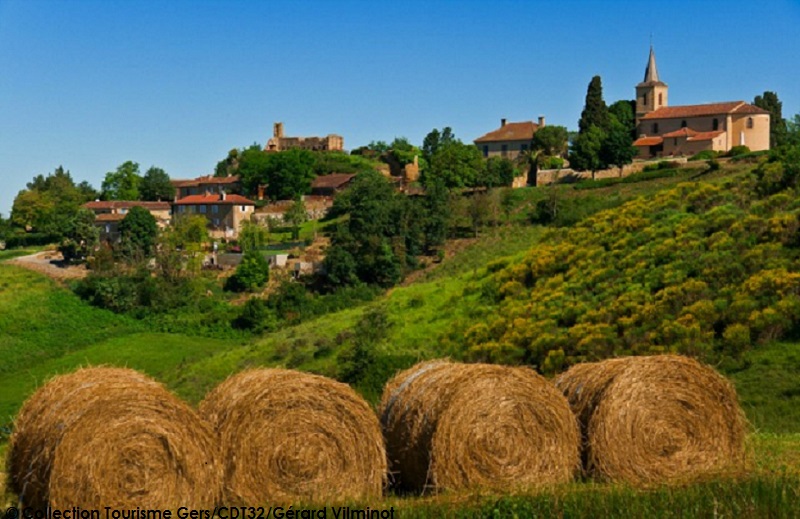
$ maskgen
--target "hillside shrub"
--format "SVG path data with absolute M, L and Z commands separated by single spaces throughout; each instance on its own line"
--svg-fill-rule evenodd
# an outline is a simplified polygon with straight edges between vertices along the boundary
M 725 157 L 735 157 L 751 153 L 751 150 L 746 146 L 742 145 L 738 145 L 732 147 L 729 151 L 724 154 Z
M 700 160 L 706 161 L 711 159 L 715 159 L 719 154 L 717 151 L 711 150 L 704 150 L 692 156 L 687 160 L 692 161 L 702 161 Z
M 234 274 L 229 277 L 225 282 L 224 287 L 225 291 L 241 292 L 248 291 L 255 291 L 263 287 L 269 279 L 269 264 L 261 252 L 254 250 L 249 250 L 244 253 L 241 261 Z

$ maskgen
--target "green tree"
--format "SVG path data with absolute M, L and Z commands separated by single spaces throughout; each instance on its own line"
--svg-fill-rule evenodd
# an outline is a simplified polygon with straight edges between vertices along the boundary
M 439 144 L 429 161 L 429 166 L 423 174 L 422 182 L 426 185 L 435 178 L 441 179 L 448 188 L 461 188 L 479 185 L 479 178 L 485 167 L 482 155 L 477 147 L 472 144 L 465 144 L 455 139 Z
M 299 235 L 300 227 L 308 218 L 307 211 L 305 205 L 301 199 L 298 199 L 287 211 L 284 215 L 284 221 L 292 227 L 292 236 L 294 240 L 299 240 Z
M 238 170 L 247 193 L 252 194 L 257 192 L 259 186 L 266 186 L 265 193 L 271 200 L 288 200 L 297 198 L 309 192 L 311 183 L 314 177 L 315 158 L 313 153 L 307 150 L 293 149 L 281 152 L 266 152 L 260 149 L 251 147 L 240 154 Z
M 787 123 L 782 114 L 782 103 L 775 92 L 770 91 L 766 91 L 761 95 L 757 95 L 754 100 L 754 105 L 770 112 L 770 147 L 773 148 L 780 146 L 786 143 L 787 135 Z
M 594 76 L 591 81 L 587 89 L 584 108 L 579 121 L 579 134 L 587 133 L 591 127 L 595 126 L 604 131 L 607 130 L 609 123 L 609 114 L 608 109 L 603 99 L 602 90 L 602 85 L 600 76 Z
M 239 163 L 239 150 L 235 148 L 230 150 L 226 158 L 216 164 L 214 176 L 217 177 L 225 177 L 237 174 Z M 256 148 L 260 149 L 260 146 Z
M 450 127 L 446 127 L 440 132 L 439 130 L 435 129 L 428 133 L 424 139 L 422 149 L 423 158 L 430 163 L 431 158 L 438 150 L 442 146 L 450 143 L 456 139 Z
M 125 259 L 132 260 L 139 260 L 150 256 L 153 249 L 158 231 L 157 223 L 155 218 L 148 210 L 138 206 L 134 206 L 128 212 L 119 224 L 120 244 L 120 252 Z
M 204 246 L 209 240 L 207 225 L 207 220 L 203 215 L 187 214 L 181 214 L 174 217 L 171 225 L 159 232 L 156 241 L 155 253 L 156 263 L 160 276 L 169 283 L 173 285 L 178 284 L 180 280 L 191 277 L 199 273 L 202 263 Z
M 604 142 L 606 138 L 605 132 L 596 126 L 591 126 L 586 132 L 580 133 L 574 142 L 570 154 L 570 164 L 572 168 L 579 170 L 587 170 L 592 171 L 592 176 L 594 179 L 594 173 L 603 167 L 603 163 L 600 154 Z
M 146 201 L 165 201 L 172 200 L 175 193 L 175 189 L 170 180 L 169 176 L 163 169 L 153 166 L 148 169 L 139 184 L 139 191 L 140 199 Z
M 424 228 L 425 240 L 424 244 L 425 250 L 429 253 L 445 243 L 447 235 L 448 219 L 449 192 L 444 184 L 441 180 L 435 180 L 426 187 L 424 201 L 425 213 Z
M 127 161 L 118 167 L 116 171 L 106 173 L 106 174 L 101 186 L 102 191 L 101 196 L 106 200 L 140 200 L 139 186 L 141 179 L 138 163 Z
M 599 154 L 602 163 L 609 166 L 613 165 L 620 168 L 620 176 L 622 176 L 622 169 L 625 164 L 629 164 L 638 153 L 637 148 L 633 146 L 633 141 L 630 130 L 612 114 L 610 118 L 609 130 L 603 141 Z
M 244 221 L 239 234 L 239 243 L 243 251 L 254 250 L 258 250 L 269 243 L 269 230 L 266 226 L 256 222 L 248 221 Z
M 86 259 L 99 243 L 99 230 L 95 224 L 95 215 L 93 211 L 85 208 L 80 208 L 74 214 L 66 223 L 65 230 L 58 248 L 66 262 L 71 262 Z
M 225 290 L 237 292 L 250 291 L 255 291 L 263 287 L 269 279 L 269 264 L 260 251 L 250 250 L 244 253 L 241 262 L 237 268 L 235 273 L 226 280 L 225 285 Z
M 51 196 L 36 189 L 21 190 L 13 201 L 11 216 L 11 221 L 14 225 L 27 231 L 43 231 L 49 224 L 53 216 L 55 204 Z
M 610 116 L 615 117 L 618 122 L 622 124 L 628 133 L 633 141 L 636 137 L 635 110 L 636 102 L 633 100 L 620 100 L 610 105 L 608 109 Z
M 565 157 L 568 150 L 568 132 L 566 127 L 554 125 L 555 126 L 546 126 L 537 130 L 533 136 L 531 147 L 532 150 L 538 151 L 544 156 L 550 156 Z
M 478 185 L 490 188 L 497 187 L 510 187 L 513 183 L 515 175 L 515 169 L 512 161 L 504 157 L 490 157 L 485 164 L 485 170 L 476 183 Z

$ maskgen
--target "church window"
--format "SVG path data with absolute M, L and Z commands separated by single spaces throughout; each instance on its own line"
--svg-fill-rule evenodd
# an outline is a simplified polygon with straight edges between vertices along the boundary
M 658 102 L 659 106 L 663 106 L 663 93 L 659 93 L 658 98 Z
M 658 123 L 653 123 L 652 128 L 653 134 L 658 134 L 659 127 Z
M 712 124 L 712 129 L 713 131 L 717 131 L 719 128 L 719 120 L 716 118 L 714 118 Z
M 747 127 L 748 129 L 752 129 L 754 126 L 753 118 L 751 117 L 750 116 L 747 120 Z
M 681 128 L 686 128 L 687 126 L 687 122 L 686 120 L 682 120 L 681 124 Z
M 647 106 L 647 94 L 645 94 L 647 93 L 643 94 L 643 105 Z

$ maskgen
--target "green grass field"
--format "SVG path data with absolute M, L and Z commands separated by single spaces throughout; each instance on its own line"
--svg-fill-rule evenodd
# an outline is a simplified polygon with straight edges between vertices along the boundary
M 458 329 L 457 322 L 470 322 L 481 303 L 480 281 L 489 263 L 505 257 L 517 257 L 557 232 L 525 224 L 530 208 L 546 196 L 546 189 L 557 189 L 563 197 L 602 208 L 615 206 L 635 196 L 650 194 L 698 174 L 692 169 L 650 181 L 589 189 L 566 185 L 542 189 L 519 190 L 511 224 L 485 229 L 478 239 L 462 241 L 441 264 L 417 276 L 414 282 L 393 289 L 372 302 L 327 315 L 259 337 L 222 339 L 152 332 L 147 323 L 88 306 L 67 289 L 38 274 L 0 262 L 0 456 L 5 452 L 3 437 L 9 433 L 13 417 L 26 398 L 49 377 L 87 365 L 105 364 L 135 368 L 155 377 L 188 402 L 196 404 L 208 390 L 234 372 L 254 366 L 278 366 L 337 376 L 341 355 L 352 341 L 352 330 L 367 312 L 379 312 L 386 318 L 386 332 L 374 347 L 380 362 L 377 378 L 355 386 L 370 402 L 377 402 L 380 384 L 396 370 L 425 359 L 460 355 L 448 345 L 447 336 Z M 369 505 L 378 508 L 394 506 L 402 517 L 747 517 L 797 517 L 800 512 L 800 409 L 800 344 L 776 341 L 752 349 L 736 367 L 720 367 L 734 382 L 754 432 L 748 437 L 753 460 L 748 475 L 686 486 L 643 490 L 608 484 L 581 482 L 520 496 L 459 494 L 420 498 L 391 498 Z M 19 255 L 14 251 L 0 251 L 0 261 Z M 715 172 L 707 179 L 715 182 L 725 177 Z

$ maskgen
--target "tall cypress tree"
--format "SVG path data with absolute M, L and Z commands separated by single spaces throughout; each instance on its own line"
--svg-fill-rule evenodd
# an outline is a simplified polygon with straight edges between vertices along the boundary
M 609 126 L 609 116 L 608 109 L 603 99 L 602 92 L 601 76 L 594 76 L 588 86 L 584 109 L 583 109 L 579 123 L 579 133 L 583 135 L 591 126 L 595 126 L 604 131 L 607 131 Z
M 758 107 L 769 111 L 771 116 L 770 123 L 770 147 L 773 148 L 781 145 L 785 143 L 787 130 L 785 121 L 782 116 L 782 103 L 775 92 L 769 91 L 765 91 L 763 96 L 759 95 L 755 97 L 753 104 Z

